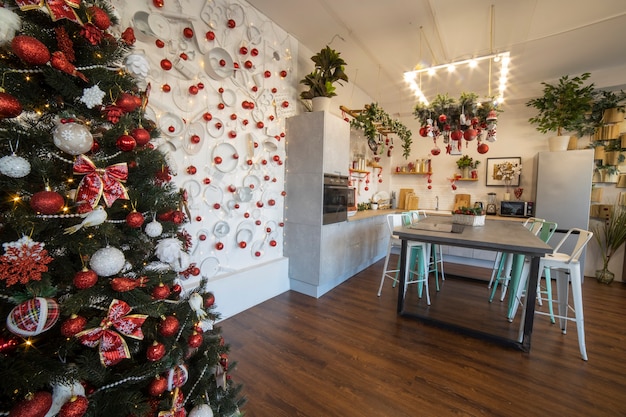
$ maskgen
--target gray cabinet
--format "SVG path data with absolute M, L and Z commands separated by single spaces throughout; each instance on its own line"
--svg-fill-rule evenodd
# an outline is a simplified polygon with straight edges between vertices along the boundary
M 350 138 L 350 125 L 339 117 L 327 112 L 310 112 L 286 119 L 286 188 L 284 253 L 289 259 L 289 273 L 291 289 L 315 297 L 319 297 L 383 256 L 386 248 L 384 215 L 367 219 L 322 225 L 323 173 L 348 175 Z

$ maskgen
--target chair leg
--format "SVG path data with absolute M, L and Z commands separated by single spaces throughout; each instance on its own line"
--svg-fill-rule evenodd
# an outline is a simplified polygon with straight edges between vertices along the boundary
M 568 308 L 569 288 L 569 275 L 563 271 L 559 270 L 555 270 L 557 276 L 556 280 L 557 284 L 558 311 L 559 321 L 559 325 L 561 329 L 563 334 L 566 334 Z
M 502 252 L 496 252 L 496 258 L 495 258 L 490 279 L 488 286 L 488 289 L 491 289 L 498 272 L 499 269 L 502 256 Z
M 554 312 L 553 309 L 552 286 L 550 268 L 545 268 L 546 293 L 547 297 L 548 307 L 550 316 L 551 324 L 555 324 Z
M 588 360 L 586 349 L 584 327 L 584 318 L 582 294 L 582 288 L 580 270 L 579 268 L 573 268 L 570 272 L 571 285 L 572 289 L 572 296 L 574 305 L 576 326 L 578 335 L 579 347 L 582 359 L 586 361 Z
M 507 273 L 505 272 L 506 267 L 505 265 L 507 262 L 508 254 L 502 254 L 500 257 L 500 261 L 498 265 L 494 280 L 492 286 L 492 290 L 490 295 L 489 302 L 492 302 L 496 292 L 498 284 L 507 278 L 502 275 Z
M 392 250 L 391 242 L 388 247 L 388 249 L 384 264 L 383 271 L 381 279 L 379 289 L 377 294 L 380 298 L 385 279 L 387 276 L 387 270 L 391 253 L 391 248 Z

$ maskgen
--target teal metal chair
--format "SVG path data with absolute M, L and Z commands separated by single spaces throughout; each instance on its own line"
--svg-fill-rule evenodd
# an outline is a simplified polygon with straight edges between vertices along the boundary
M 492 270 L 492 280 L 489 285 L 491 292 L 488 302 L 492 302 L 496 292 L 499 283 L 501 286 L 501 294 L 500 301 L 504 301 L 508 288 L 512 279 L 518 279 L 523 265 L 524 259 L 524 255 L 517 255 L 509 253 L 501 253 L 499 252 L 494 263 L 494 273 Z M 546 219 L 530 218 L 524 222 L 524 226 L 531 231 L 535 236 L 539 234 Z
M 403 291 L 406 291 L 409 284 L 418 283 L 418 296 L 421 297 L 424 289 L 425 287 L 427 302 L 430 306 L 430 300 L 428 286 L 428 273 L 426 259 L 427 250 L 425 242 L 407 241 L 408 249 L 407 279 Z M 393 249 L 401 249 L 401 239 L 394 234 L 394 228 L 411 224 L 411 216 L 406 213 L 400 214 L 391 214 L 387 215 L 387 224 L 390 235 L 387 254 L 385 260 L 381 279 L 377 296 L 381 295 L 383 286 L 386 278 L 393 280 L 393 288 L 399 280 L 400 262 L 399 258 L 395 269 L 389 269 L 389 262 Z

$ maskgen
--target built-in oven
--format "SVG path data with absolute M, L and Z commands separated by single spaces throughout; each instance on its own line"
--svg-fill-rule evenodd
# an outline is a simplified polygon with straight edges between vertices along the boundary
M 347 219 L 347 212 L 350 201 L 352 197 L 351 195 L 352 191 L 348 185 L 348 177 L 334 174 L 324 174 L 323 197 L 323 225 L 346 221 Z

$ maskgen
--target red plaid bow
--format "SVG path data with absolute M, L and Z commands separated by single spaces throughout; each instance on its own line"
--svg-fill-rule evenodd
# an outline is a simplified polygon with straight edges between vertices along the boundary
M 46 0 L 48 1 L 40 0 L 15 0 L 21 10 L 39 9 L 45 5 L 49 10 L 52 20 L 55 21 L 62 19 L 67 19 L 78 24 L 82 25 L 82 22 L 74 10 L 80 7 L 81 0 Z
M 96 206 L 102 196 L 108 208 L 119 198 L 128 199 L 129 197 L 126 189 L 122 184 L 128 177 L 128 168 L 126 163 L 120 163 L 112 165 L 103 169 L 97 169 L 94 163 L 86 156 L 80 154 L 74 163 L 73 172 L 76 175 L 86 174 L 84 178 L 80 182 L 76 196 L 76 202 L 87 202 L 92 208 Z
M 85 330 L 75 335 L 81 343 L 89 347 L 95 347 L 99 345 L 99 352 L 101 363 L 105 366 L 111 366 L 116 364 L 126 358 L 130 358 L 130 353 L 127 344 L 120 334 L 139 340 L 143 340 L 143 335 L 141 327 L 148 316 L 146 315 L 128 315 L 132 309 L 128 304 L 120 300 L 114 299 L 111 303 L 107 315 L 102 321 L 99 327 Z M 113 326 L 117 332 L 109 329 Z

